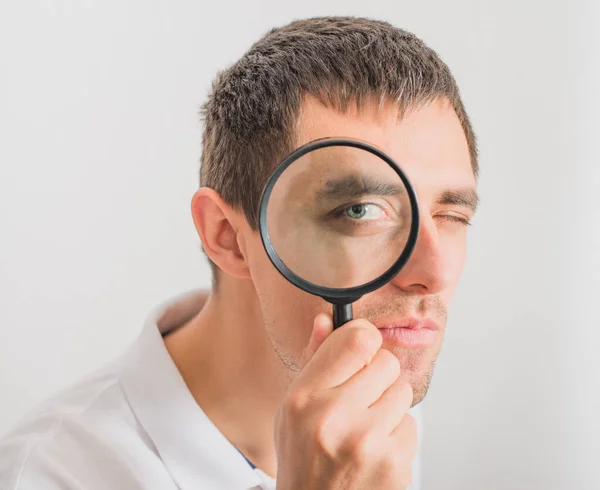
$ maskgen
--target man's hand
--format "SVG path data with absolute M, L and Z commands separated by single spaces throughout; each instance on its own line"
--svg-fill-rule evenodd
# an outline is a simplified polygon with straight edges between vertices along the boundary
M 334 332 L 330 315 L 319 315 L 315 321 L 309 344 L 304 353 L 305 366 L 291 385 L 276 417 L 275 438 L 277 458 L 277 490 L 307 490 L 406 489 L 412 478 L 411 468 L 417 445 L 416 423 L 408 412 L 413 400 L 412 388 L 408 383 L 399 381 L 400 363 L 392 353 L 381 348 L 382 338 L 375 326 L 365 320 L 353 320 Z

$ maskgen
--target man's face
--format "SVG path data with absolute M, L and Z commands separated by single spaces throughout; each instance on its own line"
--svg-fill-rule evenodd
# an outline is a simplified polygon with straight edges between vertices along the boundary
M 433 372 L 433 367 L 442 345 L 447 315 L 447 307 L 453 295 L 462 270 L 466 254 L 467 222 L 472 218 L 476 184 L 471 165 L 467 142 L 456 114 L 446 101 L 438 100 L 411 112 L 399 122 L 396 106 L 390 103 L 377 110 L 375 106 L 367 106 L 360 112 L 352 111 L 342 114 L 324 106 L 314 99 L 308 98 L 303 105 L 299 122 L 299 146 L 313 140 L 326 137 L 342 137 L 363 140 L 380 148 L 399 164 L 407 174 L 417 194 L 421 219 L 420 233 L 413 253 L 408 263 L 392 281 L 354 303 L 354 318 L 366 318 L 382 331 L 383 347 L 394 353 L 401 362 L 402 375 L 414 388 L 414 404 L 421 401 L 426 394 Z M 268 336 L 284 366 L 292 375 L 300 369 L 300 358 L 309 338 L 315 316 L 321 312 L 331 312 L 331 305 L 320 298 L 304 292 L 291 284 L 273 267 L 265 253 L 258 233 L 252 231 L 247 240 L 248 260 Z M 409 322 L 415 326 L 433 329 L 397 335 L 384 327 L 403 326 Z

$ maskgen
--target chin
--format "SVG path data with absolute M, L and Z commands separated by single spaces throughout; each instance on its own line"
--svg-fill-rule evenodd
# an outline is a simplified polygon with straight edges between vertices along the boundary
M 411 408 L 417 405 L 422 402 L 426 395 L 429 389 L 431 378 L 429 377 L 428 379 L 424 380 L 415 384 L 411 383 L 413 390 L 413 400 L 411 404 Z
M 439 352 L 439 348 L 433 352 L 429 349 L 420 351 L 418 350 L 401 350 L 399 353 L 397 349 L 389 349 L 400 359 L 401 369 L 401 377 L 407 381 L 413 389 L 413 401 L 411 407 L 416 405 L 424 399 L 429 389 L 434 372 L 435 363 Z

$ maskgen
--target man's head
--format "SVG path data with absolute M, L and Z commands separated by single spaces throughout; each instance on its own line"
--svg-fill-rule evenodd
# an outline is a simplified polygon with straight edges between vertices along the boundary
M 332 310 L 329 304 L 290 285 L 272 266 L 263 249 L 257 229 L 259 199 L 265 183 L 278 162 L 293 149 L 312 140 L 327 137 L 344 137 L 365 140 L 387 153 L 406 171 L 418 195 L 421 215 L 421 230 L 413 255 L 404 269 L 386 286 L 362 298 L 355 305 L 355 314 L 381 327 L 414 318 L 428 318 L 440 326 L 433 339 L 425 346 L 409 347 L 385 340 L 384 345 L 397 355 L 415 393 L 415 404 L 424 398 L 442 342 L 448 305 L 458 281 L 466 254 L 466 225 L 474 213 L 477 158 L 475 138 L 451 72 L 438 56 L 413 35 L 383 22 L 351 18 L 321 18 L 299 21 L 269 32 L 230 68 L 219 75 L 203 110 L 205 121 L 201 175 L 202 188 L 194 198 L 193 209 L 195 223 L 213 267 L 219 294 L 228 294 L 227 288 L 245 292 L 244 301 L 256 301 L 260 315 L 259 319 L 280 359 L 290 372 L 296 371 L 316 313 Z

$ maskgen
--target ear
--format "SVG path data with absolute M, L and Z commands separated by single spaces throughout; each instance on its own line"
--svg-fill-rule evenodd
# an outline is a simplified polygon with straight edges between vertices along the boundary
M 201 187 L 192 198 L 191 209 L 194 223 L 204 249 L 209 258 L 223 271 L 235 277 L 242 278 L 251 278 L 244 248 L 244 241 L 241 235 L 241 222 L 244 218 L 227 204 L 215 190 L 205 187 Z

